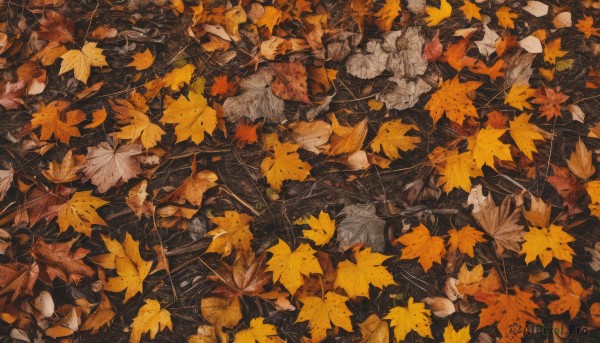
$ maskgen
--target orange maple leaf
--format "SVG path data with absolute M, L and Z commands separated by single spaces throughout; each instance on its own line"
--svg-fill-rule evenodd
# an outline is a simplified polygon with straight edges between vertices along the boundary
M 227 75 L 222 75 L 214 78 L 214 82 L 211 88 L 211 95 L 214 96 L 225 96 L 225 95 L 229 96 L 235 94 L 235 87 L 236 83 L 232 82 L 228 82 L 228 78 Z
M 535 100 L 532 100 L 533 103 L 541 105 L 539 108 L 541 114 L 546 116 L 546 120 L 549 121 L 553 118 L 561 116 L 562 104 L 570 97 L 559 91 L 561 87 L 557 87 L 553 90 L 552 88 L 543 87 L 538 90 L 535 96 Z
M 70 104 L 71 103 L 61 100 L 54 101 L 47 105 L 41 104 L 38 112 L 34 113 L 31 122 L 32 128 L 41 127 L 41 140 L 47 140 L 53 136 L 63 143 L 68 144 L 71 137 L 80 137 L 80 133 L 76 125 L 85 120 L 85 113 L 79 110 L 73 110 L 63 113 Z

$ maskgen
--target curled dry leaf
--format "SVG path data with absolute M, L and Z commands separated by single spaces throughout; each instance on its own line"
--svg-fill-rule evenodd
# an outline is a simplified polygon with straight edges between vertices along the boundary
M 289 125 L 290 132 L 295 141 L 303 147 L 303 148 L 316 154 L 320 154 L 325 150 L 323 146 L 328 142 L 333 131 L 332 130 L 331 125 L 324 121 L 317 120 L 312 122 L 299 121 L 291 123 Z
M 80 247 L 73 250 L 72 247 L 73 242 L 61 243 L 55 243 L 47 244 L 41 239 L 37 239 L 32 246 L 32 254 L 36 259 L 40 266 L 40 278 L 47 282 L 51 282 L 57 277 L 70 284 L 78 284 L 83 278 L 93 276 L 96 272 L 86 264 L 83 259 L 88 255 L 89 250 Z

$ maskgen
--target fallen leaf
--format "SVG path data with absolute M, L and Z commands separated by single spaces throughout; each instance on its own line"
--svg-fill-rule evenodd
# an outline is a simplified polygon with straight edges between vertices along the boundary
M 541 105 L 539 109 L 542 115 L 546 116 L 546 120 L 549 121 L 553 118 L 561 116 L 562 104 L 570 97 L 559 91 L 561 87 L 554 89 L 543 87 L 538 90 L 535 96 L 537 97 L 531 102 Z
M 64 44 L 74 41 L 73 33 L 74 31 L 74 22 L 55 11 L 49 10 L 44 10 L 42 18 L 39 21 L 39 31 L 37 32 L 40 37 L 51 42 L 56 42 Z
M 357 204 L 355 205 L 348 205 L 339 213 L 346 216 L 338 226 L 338 230 L 337 239 L 339 243 L 339 249 L 342 251 L 347 250 L 353 247 L 363 245 L 371 248 L 377 252 L 383 252 L 385 245 L 384 231 L 385 221 L 377 216 L 374 204 L 365 204 L 363 205 Z
M 371 40 L 367 44 L 363 52 L 356 53 L 347 58 L 345 66 L 348 73 L 360 79 L 371 79 L 380 75 L 387 67 L 388 55 L 382 48 L 381 43 Z
M 135 69 L 139 71 L 147 69 L 151 66 L 152 66 L 154 62 L 154 58 L 155 58 L 151 51 L 147 48 L 144 52 L 137 52 L 132 56 L 134 60 L 125 66 L 131 67 L 135 67 Z
M 556 190 L 563 199 L 563 206 L 567 207 L 569 214 L 575 214 L 580 213 L 588 207 L 589 201 L 586 199 L 587 195 L 586 186 L 583 186 L 569 170 L 569 169 L 552 165 L 553 175 L 548 177 L 547 180 Z
M 191 175 L 183 181 L 181 185 L 165 198 L 161 200 L 161 203 L 174 202 L 182 205 L 185 204 L 186 200 L 191 204 L 195 206 L 201 206 L 204 193 L 208 190 L 217 186 L 218 176 L 213 172 L 209 170 L 203 170 L 196 173 L 195 166 L 195 162 L 194 162 Z
M 438 90 L 433 94 L 424 109 L 430 111 L 430 115 L 436 124 L 441 117 L 445 112 L 448 119 L 462 126 L 465 116 L 478 117 L 477 111 L 472 102 L 468 94 L 475 91 L 483 83 L 475 81 L 469 81 L 461 84 L 457 76 L 453 79 L 445 81 L 438 86 Z
M 499 275 L 494 267 L 490 270 L 488 275 L 484 277 L 484 270 L 481 264 L 475 266 L 469 271 L 465 263 L 464 265 L 463 263 L 458 274 L 458 282 L 456 286 L 459 296 L 463 298 L 470 296 L 474 297 L 476 300 L 481 301 L 485 298 L 489 298 L 497 296 L 497 292 L 502 286 Z
M 93 276 L 96 272 L 91 268 L 85 264 L 83 259 L 87 256 L 89 250 L 80 247 L 73 250 L 72 247 L 73 241 L 64 243 L 53 243 L 49 244 L 45 243 L 43 239 L 37 239 L 34 243 L 32 247 L 31 253 L 38 263 L 40 268 L 40 278 L 47 282 L 51 282 L 58 277 L 68 284 L 78 284 L 83 278 Z
M 372 152 L 379 153 L 382 149 L 386 156 L 393 160 L 400 159 L 399 150 L 404 152 L 412 150 L 416 148 L 416 143 L 420 143 L 421 141 L 420 137 L 405 135 L 409 130 L 420 131 L 416 125 L 403 124 L 401 119 L 384 122 L 381 126 L 377 134 L 371 143 Z
M 246 343 L 265 342 L 274 343 L 285 342 L 277 336 L 278 334 L 275 326 L 270 324 L 264 323 L 265 318 L 261 317 L 251 319 L 250 324 L 248 328 L 237 332 L 234 338 L 233 343 Z
M 296 322 L 303 322 L 308 321 L 308 325 L 310 332 L 312 342 L 321 342 L 327 335 L 327 330 L 336 327 L 340 327 L 349 332 L 353 332 L 352 324 L 350 318 L 352 313 L 345 304 L 350 298 L 331 292 L 327 292 L 323 298 L 312 296 L 302 297 L 298 300 L 302 303 L 302 306 Z
M 379 11 L 374 14 L 376 18 L 375 23 L 382 31 L 386 32 L 391 30 L 394 21 L 400 14 L 401 8 L 401 4 L 400 0 L 386 0 L 384 4 Z
M 498 19 L 498 25 L 507 29 L 514 29 L 514 23 L 513 19 L 514 19 L 518 18 L 518 14 L 511 12 L 511 8 L 506 6 L 502 6 L 495 12 L 496 16 Z
M 369 297 L 369 284 L 377 288 L 382 289 L 387 286 L 396 284 L 393 277 L 382 263 L 392 257 L 372 252 L 370 247 L 363 249 L 356 249 L 353 254 L 355 263 L 349 260 L 345 260 L 339 263 L 337 267 L 337 273 L 334 288 L 342 288 L 351 299 L 361 296 L 365 297 Z
M 89 124 L 84 126 L 84 128 L 94 128 L 99 126 L 105 122 L 107 115 L 106 109 L 103 106 L 103 108 L 96 110 L 92 113 L 92 122 Z
M 418 258 L 418 261 L 426 273 L 432 266 L 434 262 L 441 264 L 441 261 L 446 252 L 444 245 L 444 241 L 441 237 L 431 236 L 429 230 L 422 224 L 421 224 L 409 233 L 404 234 L 394 241 L 396 243 L 400 243 L 404 246 L 400 259 L 411 259 Z
M 279 281 L 293 296 L 303 283 L 303 276 L 308 276 L 312 273 L 318 274 L 322 274 L 322 270 L 318 261 L 314 255 L 315 251 L 311 248 L 309 244 L 303 243 L 294 251 L 291 250 L 288 244 L 280 239 L 277 244 L 266 251 L 273 254 L 267 263 L 268 267 L 266 270 L 273 272 L 273 282 Z
M 558 38 L 548 43 L 544 46 L 544 61 L 552 65 L 556 64 L 556 59 L 564 56 L 569 52 L 561 50 L 560 51 L 561 43 L 561 38 Z
M 581 302 L 587 300 L 592 292 L 583 288 L 580 282 L 568 276 L 557 270 L 553 279 L 554 283 L 541 284 L 550 293 L 559 297 L 559 299 L 553 301 L 548 304 L 548 308 L 551 314 L 560 315 L 568 311 L 572 320 L 576 317 L 580 310 Z
M 536 17 L 541 17 L 546 16 L 548 12 L 549 6 L 539 1 L 527 1 L 527 5 L 521 8 L 525 11 L 531 14 Z
M 29 295 L 33 296 L 33 288 L 39 276 L 39 265 L 34 262 L 32 264 L 28 265 L 17 262 L 9 262 L 4 264 L 0 264 L 0 295 L 6 294 L 12 291 L 11 301 L 14 301 L 22 295 Z
M 116 314 L 111 303 L 104 293 L 100 293 L 100 301 L 94 312 L 90 315 L 88 317 L 79 330 L 83 331 L 92 330 L 91 333 L 93 335 L 99 332 L 100 329 L 104 326 L 110 327 L 111 324 Z
M 274 95 L 284 100 L 300 101 L 301 102 L 310 103 L 310 99 L 308 97 L 307 72 L 305 66 L 299 63 L 272 63 L 269 65 L 273 68 L 275 77 L 271 83 L 271 88 Z
M 458 250 L 462 253 L 466 254 L 472 258 L 474 257 L 474 247 L 476 243 L 483 243 L 488 241 L 483 237 L 483 233 L 469 225 L 467 225 L 458 230 L 454 229 L 450 229 L 448 233 L 450 237 L 448 240 L 449 248 L 451 250 Z
M 362 336 L 361 343 L 390 343 L 389 331 L 389 327 L 388 322 L 381 319 L 376 314 L 372 314 L 363 322 L 358 324 Z
M 310 151 L 316 154 L 320 154 L 325 150 L 324 145 L 328 142 L 333 131 L 331 125 L 324 121 L 320 120 L 317 120 L 308 122 L 302 121 L 297 121 L 289 124 L 288 127 L 291 131 L 290 133 L 296 142 L 301 145 L 303 149 Z
M 577 143 L 575 148 L 568 161 L 567 159 L 567 164 L 572 173 L 582 179 L 588 179 L 594 175 L 596 170 L 592 162 L 592 151 L 589 151 L 581 139 Z
M 471 342 L 470 329 L 470 324 L 462 328 L 458 331 L 456 331 L 451 323 L 448 323 L 444 330 L 443 336 L 444 338 L 444 343 L 467 343 Z
M 90 42 L 85 44 L 81 50 L 70 50 L 61 56 L 62 60 L 59 76 L 71 70 L 74 70 L 74 75 L 77 80 L 87 83 L 91 70 L 91 66 L 98 67 L 108 66 L 102 49 L 96 47 L 97 43 L 93 42 Z
M 42 173 L 48 180 L 56 184 L 71 182 L 80 178 L 79 173 L 82 168 L 86 158 L 82 155 L 73 155 L 73 151 L 69 150 L 64 156 L 62 161 L 60 164 L 56 161 L 50 161 L 49 164 L 48 169 L 43 170 Z M 0 200 L 2 199 L 1 192 L 0 193 Z
M 477 46 L 480 53 L 488 57 L 497 51 L 497 44 L 500 39 L 500 37 L 495 31 L 491 30 L 488 26 L 484 24 L 483 29 L 484 27 L 484 35 L 482 39 L 478 41 L 475 41 L 476 46 Z
M 186 84 L 190 84 L 196 67 L 191 64 L 187 64 L 181 67 L 173 69 L 163 77 L 161 81 L 173 91 L 177 92 Z
M 367 135 L 367 120 L 365 119 L 353 126 L 345 126 L 340 124 L 334 114 L 329 117 L 332 122 L 332 130 L 334 134 L 331 136 L 327 153 L 330 155 L 350 154 L 360 150 Z
M 539 127 L 533 124 L 529 123 L 532 115 L 528 115 L 523 113 L 510 121 L 510 128 L 509 132 L 512 138 L 521 152 L 531 160 L 533 160 L 533 152 L 537 153 L 537 149 L 535 145 L 534 141 L 545 141 L 544 137 L 541 135 Z
M 390 326 L 393 327 L 395 342 L 405 341 L 406 335 L 412 331 L 425 338 L 433 338 L 430 326 L 432 322 L 430 315 L 431 311 L 425 308 L 425 304 L 420 302 L 415 303 L 413 297 L 408 298 L 407 307 L 397 306 L 391 308 L 388 314 L 383 318 L 390 320 Z
M 592 215 L 596 216 L 596 217 L 600 218 L 600 180 L 594 180 L 586 183 L 585 186 L 586 190 L 590 197 L 590 202 L 589 207 Z M 0 195 L 0 199 L 2 198 Z
M 26 83 L 23 81 L 19 81 L 12 83 L 1 80 L 0 83 L 0 105 L 4 107 L 7 110 L 14 110 L 19 108 L 25 104 L 23 100 L 20 97 L 24 94 L 25 90 Z
M 577 29 L 581 32 L 584 33 L 585 38 L 588 39 L 592 37 L 593 36 L 600 36 L 600 28 L 598 28 L 594 27 L 594 18 L 591 16 L 585 15 L 584 14 L 583 19 L 579 19 L 577 24 L 576 25 Z
M 77 314 L 75 307 L 71 307 L 71 310 L 63 317 L 46 330 L 44 334 L 52 338 L 57 338 L 71 336 L 79 330 L 79 324 L 80 320 Z
M 282 16 L 282 11 L 276 7 L 270 6 L 265 6 L 263 15 L 260 18 L 256 23 L 259 26 L 263 26 L 267 28 L 270 35 L 273 31 L 273 28 L 278 24 Z
M 536 94 L 536 90 L 530 88 L 529 85 L 523 84 L 518 84 L 514 83 L 505 97 L 504 104 L 509 104 L 509 105 L 522 111 L 526 108 L 527 109 L 534 109 L 527 101 L 527 99 L 532 97 Z
M 86 162 L 83 170 L 84 176 L 82 181 L 85 182 L 91 179 L 92 184 L 96 185 L 98 192 L 104 193 L 119 182 L 126 182 L 130 179 L 135 177 L 142 172 L 139 163 L 131 157 L 142 153 L 142 149 L 139 145 L 133 144 L 123 145 L 116 149 L 111 146 L 106 142 L 103 142 L 98 145 L 93 147 L 88 147 L 88 151 L 86 157 Z
M 9 169 L 5 170 L 0 170 L 0 201 L 2 201 L 10 188 L 12 184 L 12 182 L 14 178 L 14 171 L 10 167 L 9 165 Z
M 523 236 L 525 233 L 523 225 L 518 224 L 521 216 L 522 206 L 518 204 L 515 198 L 511 196 L 505 197 L 500 206 L 496 206 L 492 197 L 488 195 L 483 202 L 478 211 L 473 210 L 472 215 L 480 226 L 493 238 L 496 243 L 496 254 L 501 255 L 505 249 L 511 250 L 520 254 L 519 242 L 523 242 Z
M 32 114 L 31 124 L 33 128 L 41 127 L 41 131 L 40 140 L 48 140 L 53 136 L 61 142 L 67 144 L 69 143 L 71 137 L 80 137 L 80 133 L 76 125 L 85 120 L 85 114 L 79 110 L 73 110 L 65 112 L 66 108 L 69 107 L 70 103 L 62 100 L 52 102 L 47 105 L 41 104 L 39 110 Z
M 224 263 L 215 271 L 215 274 L 208 277 L 217 283 L 217 286 L 212 293 L 221 297 L 230 298 L 246 296 L 256 296 L 261 294 L 265 285 L 273 280 L 270 272 L 266 272 L 265 257 L 265 253 L 256 257 L 252 254 L 242 252 L 237 254 L 235 262 L 231 265 Z
M 531 194 L 530 196 L 531 200 L 530 211 L 524 210 L 524 216 L 532 226 L 543 227 L 548 227 L 550 223 L 551 207 L 550 205 L 545 203 L 542 199 L 535 196 Z
M 310 175 L 311 165 L 306 162 L 301 160 L 297 151 L 300 145 L 287 142 L 282 143 L 278 141 L 272 147 L 273 157 L 269 156 L 265 157 L 261 164 L 261 173 L 265 175 L 270 186 L 277 191 L 281 190 L 284 180 L 304 181 Z
M 284 113 L 285 104 L 283 100 L 274 95 L 270 85 L 274 75 L 272 71 L 267 68 L 261 68 L 258 72 L 240 81 L 239 86 L 244 92 L 240 95 L 227 98 L 223 104 L 223 108 L 228 121 L 236 121 L 245 116 L 252 121 L 263 118 L 270 122 L 281 122 L 286 120 Z
M 224 75 L 218 76 L 214 78 L 214 82 L 210 90 L 210 94 L 213 96 L 232 96 L 235 92 L 237 83 L 233 82 L 229 82 L 226 74 Z
M 553 258 L 570 262 L 572 261 L 572 257 L 575 253 L 568 243 L 572 242 L 576 239 L 569 234 L 563 231 L 562 227 L 551 224 L 549 227 L 544 227 L 540 228 L 530 227 L 528 232 L 523 236 L 525 241 L 522 245 L 521 254 L 526 254 L 525 259 L 525 263 L 530 263 L 539 257 L 544 268 L 551 262 Z
M 172 324 L 170 312 L 165 309 L 161 309 L 160 303 L 158 301 L 151 299 L 146 299 L 144 305 L 139 310 L 130 327 L 131 328 L 130 343 L 139 343 L 141 340 L 141 336 L 145 333 L 149 333 L 149 337 L 152 341 L 158 332 L 168 328 L 172 331 Z
M 328 213 L 321 211 L 319 215 L 318 219 L 311 215 L 308 219 L 306 224 L 310 227 L 310 230 L 303 230 L 303 235 L 315 243 L 315 245 L 322 246 L 328 243 L 333 236 L 335 232 L 336 227 L 335 220 L 332 220 Z
M 235 211 L 225 211 L 222 217 L 213 217 L 210 221 L 218 227 L 213 230 L 208 232 L 207 235 L 213 237 L 212 241 L 206 251 L 208 253 L 212 252 L 221 254 L 223 256 L 229 256 L 234 248 L 238 254 L 251 251 L 251 242 L 253 235 L 250 229 L 250 224 L 253 218 L 245 214 L 241 214 Z
M 149 273 L 152 265 L 152 261 L 146 261 L 141 257 L 139 247 L 139 241 L 135 241 L 127 231 L 123 244 L 104 235 L 101 236 L 109 252 L 106 254 L 95 256 L 94 261 L 105 269 L 116 269 L 118 277 L 111 277 L 105 282 L 104 289 L 111 292 L 120 292 L 125 291 L 125 297 L 122 303 L 125 303 L 138 293 L 142 292 L 143 288 L 143 282 Z
M 503 129 L 496 129 L 492 127 L 486 127 L 486 128 L 479 130 L 475 136 L 469 137 L 469 144 L 468 149 L 472 152 L 476 167 L 480 168 L 486 165 L 495 170 L 495 157 L 502 161 L 511 161 L 513 160 L 509 144 L 505 144 L 500 141 L 500 137 L 504 135 L 507 130 Z
M 92 225 L 107 225 L 105 221 L 100 217 L 96 211 L 99 208 L 110 203 L 91 195 L 91 191 L 75 192 L 70 199 L 59 208 L 57 223 L 59 226 L 61 232 L 66 232 L 69 227 L 73 227 L 74 231 L 82 233 L 91 238 L 92 229 Z
M 205 139 L 205 133 L 211 135 L 217 126 L 217 118 L 215 109 L 209 106 L 206 99 L 200 94 L 190 91 L 187 98 L 182 96 L 170 104 L 165 104 L 163 115 L 160 121 L 164 123 L 175 124 L 175 133 L 177 137 L 177 142 L 181 142 L 190 138 L 194 143 L 199 144 Z
M 503 340 L 510 342 L 516 342 L 521 340 L 525 333 L 525 330 L 516 330 L 512 327 L 521 328 L 525 328 L 528 322 L 541 325 L 541 321 L 533 311 L 539 307 L 531 300 L 533 294 L 521 291 L 519 288 L 515 288 L 515 295 L 505 294 L 498 294 L 497 296 L 484 299 L 488 307 L 482 309 L 479 317 L 480 319 L 478 330 L 484 327 L 493 325 L 497 322 L 497 328 L 501 335 Z
M 452 8 L 450 4 L 449 4 L 447 0 L 440 0 L 440 9 L 432 6 L 425 6 L 425 12 L 429 15 L 425 19 L 427 25 L 431 27 L 439 24 L 445 19 L 450 17 L 452 12 Z
M 200 304 L 200 308 L 202 316 L 204 319 L 214 326 L 222 342 L 228 342 L 228 335 L 223 332 L 223 327 L 232 328 L 242 319 L 242 315 L 240 303 L 238 298 L 233 298 L 229 299 L 213 297 L 202 298 Z
M 130 189 L 127 196 L 125 200 L 127 204 L 133 211 L 140 220 L 142 215 L 149 217 L 151 217 L 154 212 L 154 206 L 151 201 L 146 200 L 148 196 L 147 189 L 148 181 L 144 179 L 138 184 Z

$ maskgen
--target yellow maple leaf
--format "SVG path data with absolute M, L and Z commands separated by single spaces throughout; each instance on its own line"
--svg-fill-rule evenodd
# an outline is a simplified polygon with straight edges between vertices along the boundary
M 560 49 L 561 45 L 561 38 L 558 38 L 544 45 L 544 61 L 552 65 L 556 64 L 556 59 L 565 56 L 569 51 L 564 51 Z
M 90 42 L 85 44 L 81 50 L 71 50 L 60 56 L 63 60 L 60 67 L 59 76 L 71 70 L 74 70 L 74 77 L 78 80 L 87 83 L 92 66 L 99 67 L 108 66 L 105 57 L 102 53 L 103 49 L 96 47 L 97 43 L 93 42 Z
M 451 250 L 458 250 L 462 253 L 466 254 L 473 259 L 474 256 L 474 247 L 476 243 L 482 243 L 488 241 L 483 237 L 484 233 L 476 229 L 469 225 L 467 225 L 458 230 L 454 229 L 450 229 L 448 232 L 450 237 L 448 241 Z
M 259 27 L 262 26 L 267 27 L 270 34 L 272 33 L 274 27 L 278 24 L 280 20 L 282 15 L 282 11 L 275 7 L 271 6 L 265 6 L 263 15 L 260 18 L 256 23 Z
M 301 160 L 297 151 L 300 145 L 288 142 L 281 143 L 277 139 L 272 145 L 273 157 L 269 156 L 265 157 L 261 164 L 261 170 L 263 175 L 265 175 L 270 186 L 277 191 L 281 190 L 284 180 L 304 181 L 310 175 L 311 165 L 306 162 Z
M 430 159 L 434 158 L 432 155 L 437 152 L 442 153 L 446 162 L 440 165 L 435 165 L 437 171 L 440 175 L 438 181 L 438 185 L 443 185 L 443 189 L 447 194 L 456 188 L 460 188 L 468 192 L 471 190 L 471 178 L 483 176 L 481 169 L 476 166 L 471 152 L 458 153 L 458 149 L 447 150 L 442 147 L 437 147 L 430 155 Z
M 531 89 L 528 84 L 519 84 L 515 83 L 511 88 L 505 97 L 504 104 L 508 104 L 513 107 L 522 110 L 525 108 L 530 109 L 534 108 L 527 100 L 535 95 L 537 91 L 535 89 Z
M 584 19 L 579 19 L 577 24 L 575 25 L 580 32 L 584 33 L 586 39 L 588 39 L 592 37 L 593 36 L 600 36 L 600 28 L 593 27 L 594 23 L 594 20 L 592 16 L 590 16 L 584 15 Z
M 334 286 L 335 288 L 339 287 L 343 289 L 350 298 L 355 298 L 360 296 L 369 297 L 369 284 L 377 288 L 382 289 L 386 286 L 395 284 L 393 277 L 381 263 L 392 257 L 377 253 L 371 252 L 371 248 L 364 249 L 354 251 L 354 258 L 356 263 L 346 260 L 339 263 L 337 267 L 337 274 Z
M 521 339 L 524 335 L 526 330 L 514 328 L 525 328 L 528 322 L 541 325 L 541 321 L 533 311 L 539 307 L 531 299 L 533 293 L 524 292 L 517 288 L 515 288 L 516 295 L 502 294 L 482 299 L 488 306 L 481 311 L 478 329 L 497 323 L 497 328 L 502 336 L 501 342 L 521 342 Z
M 221 342 L 228 342 L 229 340 L 227 334 L 223 332 L 223 327 L 232 328 L 242 319 L 242 315 L 239 297 L 230 298 L 208 297 L 201 300 L 200 306 L 202 317 L 207 321 L 214 326 L 221 339 Z
M 352 325 L 350 318 L 352 314 L 345 303 L 350 298 L 331 292 L 327 292 L 323 298 L 312 296 L 302 297 L 298 300 L 302 303 L 302 306 L 296 322 L 303 322 L 307 321 L 311 336 L 311 342 L 317 343 L 323 340 L 327 335 L 327 330 L 333 328 L 332 324 L 349 332 L 353 332 Z
M 443 343 L 467 343 L 471 342 L 470 329 L 470 324 L 462 328 L 458 331 L 456 331 L 451 323 L 449 323 L 445 328 L 443 335 L 444 340 Z
M 444 241 L 441 237 L 431 236 L 429 230 L 423 224 L 419 224 L 419 226 L 413 229 L 412 232 L 404 234 L 395 241 L 404 245 L 400 259 L 412 259 L 417 258 L 426 273 L 431 268 L 434 262 L 439 263 L 446 252 L 444 245 Z
M 433 119 L 435 124 L 441 117 L 445 113 L 448 119 L 461 125 L 466 116 L 478 117 L 477 111 L 468 95 L 477 89 L 483 83 L 475 81 L 469 81 L 462 84 L 457 75 L 454 79 L 445 81 L 439 85 L 438 89 L 431 97 L 424 109 L 430 111 L 430 115 Z
M 477 167 L 480 168 L 485 164 L 495 170 L 494 161 L 494 156 L 501 160 L 509 161 L 513 160 L 510 151 L 510 145 L 502 143 L 499 139 L 506 131 L 505 129 L 496 129 L 490 126 L 480 130 L 475 136 L 469 137 L 468 148 L 473 154 L 473 158 Z
M 138 52 L 133 55 L 133 61 L 125 66 L 134 67 L 135 67 L 135 69 L 139 71 L 144 70 L 150 67 L 153 63 L 155 58 L 151 51 L 147 48 L 144 52 Z
M 599 218 L 600 218 L 600 180 L 595 180 L 586 182 L 585 187 L 591 199 L 589 206 L 591 214 Z
M 432 6 L 426 6 L 425 10 L 428 16 L 425 20 L 428 26 L 432 27 L 437 25 L 443 20 L 451 16 L 452 11 L 452 7 L 447 0 L 441 0 L 440 5 L 440 9 Z
M 81 331 L 93 330 L 91 332 L 92 336 L 97 333 L 99 329 L 105 325 L 110 326 L 111 323 L 116 314 L 108 298 L 103 292 L 100 293 L 101 297 L 98 305 L 93 313 L 89 315 L 79 330 Z
M 119 132 L 115 134 L 116 138 L 131 140 L 132 142 L 139 139 L 144 148 L 148 149 L 157 145 L 161 138 L 165 133 L 160 126 L 152 123 L 148 115 L 142 112 L 127 100 L 118 99 L 111 103 L 111 107 L 115 112 L 115 119 L 125 125 L 121 127 Z
M 513 29 L 514 27 L 514 23 L 513 19 L 514 19 L 518 18 L 518 14 L 511 12 L 511 8 L 506 6 L 502 6 L 501 8 L 496 11 L 496 16 L 498 19 L 498 23 L 501 27 Z
M 274 343 L 283 342 L 283 340 L 278 337 L 277 331 L 274 325 L 264 323 L 265 318 L 261 317 L 251 319 L 250 323 L 249 328 L 237 332 L 234 339 L 233 343 L 256 343 L 254 342 L 263 343 Z
M 70 226 L 77 232 L 81 232 L 90 238 L 92 225 L 106 225 L 106 222 L 100 217 L 96 211 L 99 208 L 109 203 L 101 199 L 91 195 L 91 191 L 75 192 L 72 197 L 64 204 L 60 208 L 58 212 L 57 223 L 59 226 L 61 232 L 65 232 Z
M 170 86 L 171 90 L 176 92 L 179 91 L 184 84 L 189 84 L 193 76 L 195 70 L 195 66 L 191 64 L 187 64 L 184 66 L 179 68 L 175 68 L 164 76 L 160 81 L 166 86 Z
M 539 129 L 536 125 L 529 123 L 531 116 L 523 112 L 522 114 L 510 121 L 510 128 L 509 132 L 512 138 L 515 142 L 517 146 L 523 153 L 526 156 L 531 160 L 533 159 L 533 152 L 538 152 L 534 142 L 536 140 L 545 141 L 544 137 L 540 134 Z
M 463 0 L 463 4 L 464 5 L 459 8 L 463 13 L 465 16 L 469 21 L 469 22 L 474 18 L 480 21 L 482 20 L 482 18 L 480 12 L 480 8 L 475 4 L 468 0 Z
M 239 32 L 239 25 L 247 21 L 247 15 L 243 7 L 239 6 L 235 6 L 226 11 L 224 17 L 223 24 L 227 32 L 231 37 L 235 41 L 240 41 L 241 39 Z
M 322 270 L 317 258 L 313 255 L 317 252 L 311 248 L 309 244 L 303 243 L 294 251 L 292 252 L 288 244 L 280 239 L 276 245 L 266 251 L 273 253 L 273 255 L 267 263 L 267 267 L 266 271 L 273 271 L 273 282 L 279 281 L 293 296 L 301 285 L 304 283 L 303 276 L 308 276 L 312 273 L 317 274 L 322 274 Z
M 580 282 L 566 275 L 559 270 L 558 269 L 553 279 L 555 283 L 541 284 L 545 289 L 551 293 L 559 297 L 560 298 L 549 303 L 548 308 L 551 314 L 560 315 L 568 311 L 572 321 L 580 311 L 582 299 L 584 302 L 589 296 L 592 290 L 585 290 L 582 286 Z
M 190 91 L 187 98 L 182 95 L 175 101 L 169 104 L 165 104 L 163 115 L 160 121 L 164 123 L 175 124 L 175 133 L 177 137 L 177 142 L 183 141 L 189 138 L 196 144 L 200 144 L 205 138 L 205 132 L 211 136 L 217 126 L 217 114 L 215 110 L 207 104 L 207 100 L 200 94 Z
M 393 22 L 399 15 L 401 8 L 401 4 L 400 0 L 386 0 L 385 3 L 378 12 L 376 12 L 374 16 L 376 17 L 375 23 L 382 31 L 386 32 L 391 30 Z
M 139 310 L 131 325 L 131 330 L 130 343 L 139 343 L 143 334 L 149 331 L 149 337 L 152 341 L 158 332 L 168 328 L 172 331 L 172 324 L 170 312 L 165 309 L 161 309 L 160 303 L 156 300 L 150 299 L 146 299 L 144 305 Z
M 409 332 L 414 331 L 422 337 L 434 339 L 433 338 L 430 326 L 432 322 L 431 317 L 431 311 L 425 308 L 425 304 L 421 302 L 415 303 L 413 297 L 410 297 L 406 307 L 398 306 L 392 308 L 388 314 L 383 318 L 390 320 L 390 324 L 393 329 L 395 342 L 399 342 L 405 340 L 406 336 Z
M 305 237 L 313 241 L 316 245 L 321 246 L 327 244 L 333 236 L 335 232 L 336 227 L 335 220 L 332 220 L 328 213 L 321 211 L 319 215 L 318 219 L 311 215 L 306 224 L 310 227 L 310 230 L 303 230 L 304 237 Z
M 83 155 L 72 154 L 72 150 L 69 150 L 64 156 L 62 161 L 60 164 L 56 161 L 49 162 L 48 169 L 42 171 L 42 174 L 50 181 L 57 184 L 74 181 L 80 178 L 79 173 L 85 162 L 85 156 Z
M 42 103 L 39 108 L 38 112 L 32 114 L 31 124 L 33 128 L 41 127 L 41 131 L 40 140 L 48 140 L 53 136 L 61 142 L 67 144 L 68 144 L 71 137 L 80 137 L 80 133 L 76 125 L 84 121 L 85 119 L 85 113 L 79 110 L 73 110 L 63 113 L 70 103 L 65 101 L 60 100 L 51 102 L 47 106 Z
M 134 240 L 130 234 L 126 232 L 126 236 L 122 244 L 116 240 L 114 240 L 104 235 L 101 236 L 109 252 L 109 253 L 93 257 L 94 261 L 104 268 L 109 269 L 116 269 L 118 276 L 109 278 L 104 286 L 106 291 L 115 292 L 120 292 L 125 290 L 125 297 L 122 303 L 125 303 L 135 295 L 143 290 L 143 282 L 147 276 L 152 266 L 152 261 L 147 261 L 141 258 L 139 247 L 139 242 Z
M 526 254 L 525 259 L 525 263 L 530 263 L 539 257 L 543 267 L 545 267 L 551 262 L 553 258 L 566 261 L 571 263 L 575 251 L 567 244 L 576 240 L 571 235 L 563 231 L 562 227 L 551 224 L 549 227 L 544 227 L 540 228 L 530 227 L 530 230 L 524 236 L 525 241 L 522 246 L 521 254 Z
M 251 251 L 251 240 L 253 236 L 249 225 L 252 220 L 251 216 L 244 214 L 240 214 L 235 211 L 225 211 L 223 217 L 214 217 L 210 221 L 218 227 L 206 234 L 210 236 L 214 238 L 205 252 L 217 252 L 223 256 L 229 256 L 235 246 L 237 253 Z
M 386 122 L 381 125 L 377 134 L 371 143 L 371 147 L 372 151 L 377 153 L 382 150 L 389 158 L 394 160 L 400 158 L 398 150 L 405 152 L 416 148 L 416 143 L 420 143 L 421 141 L 420 137 L 406 135 L 407 132 L 411 130 L 420 131 L 416 125 L 404 124 L 398 119 Z

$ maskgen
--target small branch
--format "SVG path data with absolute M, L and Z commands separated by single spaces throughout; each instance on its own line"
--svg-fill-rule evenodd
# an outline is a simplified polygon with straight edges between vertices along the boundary
M 228 189 L 228 187 L 220 184 L 219 188 L 229 195 L 235 199 L 243 206 L 250 211 L 256 216 L 258 216 L 261 214 L 255 208 Z

